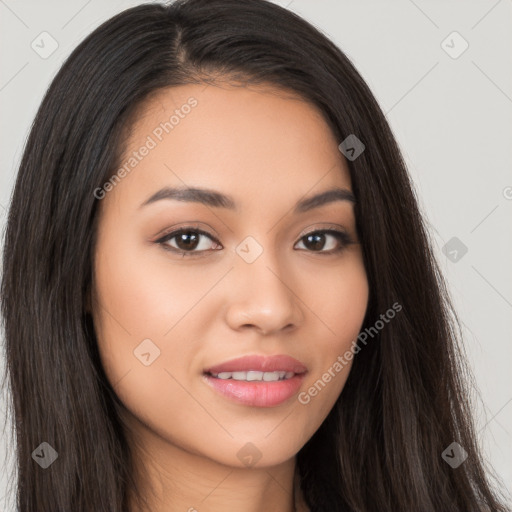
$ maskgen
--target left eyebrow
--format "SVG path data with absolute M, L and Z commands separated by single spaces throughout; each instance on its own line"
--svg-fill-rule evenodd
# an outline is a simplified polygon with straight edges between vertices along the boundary
M 191 202 L 198 202 L 212 207 L 229 209 L 239 211 L 237 204 L 232 197 L 211 189 L 192 187 L 164 187 L 155 193 L 142 203 L 139 208 L 163 199 Z M 335 201 L 348 201 L 354 203 L 357 201 L 350 190 L 341 188 L 334 188 L 322 192 L 310 197 L 299 200 L 295 206 L 294 210 L 294 214 L 303 213 Z
M 296 204 L 294 211 L 294 214 L 303 213 L 332 202 L 339 201 L 348 201 L 352 203 L 356 202 L 355 196 L 353 194 L 350 190 L 341 188 L 334 188 L 320 193 L 308 198 L 303 199 Z

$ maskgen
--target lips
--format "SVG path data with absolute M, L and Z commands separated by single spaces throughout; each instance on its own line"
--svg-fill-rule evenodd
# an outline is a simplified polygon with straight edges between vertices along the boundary
M 254 371 L 255 372 L 292 372 L 295 374 L 301 374 L 307 371 L 306 366 L 296 359 L 286 355 L 266 356 L 254 355 L 250 355 L 231 360 L 211 367 L 204 370 L 204 373 L 212 375 L 221 373 L 246 372 Z
M 244 405 L 256 407 L 273 407 L 279 405 L 288 400 L 297 393 L 307 372 L 307 368 L 299 361 L 289 356 L 283 355 L 269 357 L 253 355 L 231 360 L 211 367 L 205 370 L 203 376 L 206 383 L 214 390 L 230 400 Z

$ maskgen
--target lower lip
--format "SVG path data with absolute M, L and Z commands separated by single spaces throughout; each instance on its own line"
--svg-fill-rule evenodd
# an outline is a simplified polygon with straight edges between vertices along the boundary
M 231 379 L 219 379 L 209 375 L 204 375 L 206 382 L 221 394 L 234 401 L 245 405 L 259 407 L 271 407 L 279 405 L 287 400 L 297 393 L 300 387 L 305 374 L 298 374 L 289 379 L 269 382 L 261 381 L 239 381 Z

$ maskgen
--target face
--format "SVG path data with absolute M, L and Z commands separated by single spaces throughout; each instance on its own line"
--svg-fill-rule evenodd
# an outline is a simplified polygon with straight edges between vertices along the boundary
M 258 458 L 258 467 L 276 465 L 293 457 L 321 425 L 341 392 L 353 362 L 339 362 L 359 333 L 368 302 L 368 285 L 356 228 L 349 172 L 336 140 L 319 111 L 299 98 L 271 89 L 226 86 L 187 85 L 163 90 L 146 103 L 133 126 L 116 179 L 112 179 L 96 192 L 100 205 L 100 219 L 94 265 L 93 315 L 102 363 L 110 383 L 126 409 L 127 421 L 142 440 L 158 439 L 160 444 L 239 468 Z M 171 194 L 173 188 L 210 190 L 208 194 Z M 316 201 L 308 199 L 333 189 L 339 191 Z M 231 365 L 218 366 L 244 356 L 257 356 Z

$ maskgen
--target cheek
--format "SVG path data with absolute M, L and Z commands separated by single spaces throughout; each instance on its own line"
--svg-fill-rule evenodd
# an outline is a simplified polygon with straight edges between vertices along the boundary
M 332 355 L 342 350 L 356 338 L 362 325 L 366 311 L 369 295 L 368 280 L 359 250 L 349 255 L 335 272 L 328 270 L 324 273 L 310 271 L 308 275 L 315 275 L 314 286 L 308 288 L 308 293 L 305 288 L 302 296 L 306 297 L 313 314 L 312 319 L 316 317 L 323 326 L 321 341 L 322 349 L 321 354 L 328 354 Z
M 342 268 L 337 276 L 326 281 L 329 285 L 322 288 L 316 288 L 315 294 L 310 294 L 311 308 L 322 325 L 322 329 L 318 329 L 314 344 L 309 344 L 309 355 L 315 363 L 315 368 L 304 384 L 304 393 L 298 397 L 298 402 L 309 408 L 312 414 L 323 419 L 331 409 L 342 390 L 350 372 L 354 355 L 353 351 L 365 317 L 369 294 L 367 277 L 361 258 L 355 257 Z
M 159 261 L 151 260 L 148 251 L 113 236 L 102 245 L 98 244 L 96 264 L 94 319 L 102 364 L 109 381 L 118 397 L 133 417 L 152 427 L 163 435 L 170 433 L 165 429 L 176 422 L 176 411 L 180 411 L 180 425 L 193 425 L 205 413 L 200 407 L 195 405 L 187 389 L 187 375 L 195 354 L 199 351 L 201 338 L 190 331 L 189 320 L 193 320 L 194 307 L 211 285 L 191 286 L 190 275 L 177 265 L 173 268 L 161 255 Z M 180 435 L 186 438 L 187 432 L 185 427 Z
M 137 372 L 145 372 L 145 378 L 141 377 L 142 384 L 147 383 L 148 369 L 160 366 L 167 352 L 166 348 L 174 333 L 173 329 L 186 312 L 186 305 L 195 298 L 190 288 L 183 285 L 178 271 L 170 274 L 144 256 L 141 244 L 137 244 L 113 229 L 107 227 L 108 239 L 99 237 L 95 265 L 95 325 L 98 339 L 98 343 L 103 365 L 113 384 L 129 372 L 140 381 Z M 156 378 L 157 372 L 152 370 L 150 378 Z
M 102 363 L 111 384 L 122 383 L 115 390 L 117 394 L 129 408 L 136 408 L 143 417 L 144 408 L 166 397 L 168 409 L 170 402 L 178 404 L 190 398 L 179 384 L 187 385 L 193 368 L 197 368 L 197 354 L 201 354 L 206 322 L 214 317 L 219 307 L 212 307 L 207 293 L 230 267 L 211 269 L 183 262 L 178 258 L 169 259 L 162 248 L 146 246 L 131 235 L 109 228 L 107 232 L 109 236 L 98 240 L 95 268 L 95 287 L 96 291 L 95 324 Z
M 151 248 L 127 235 L 112 235 L 103 245 L 98 246 L 96 265 L 96 281 L 97 299 L 101 305 L 100 314 L 107 324 L 117 323 L 116 336 L 120 332 L 123 339 L 129 336 L 132 342 L 149 337 L 164 338 L 174 327 L 198 302 L 208 288 L 208 281 L 198 276 L 198 270 L 188 270 L 179 264 L 179 259 L 171 263 L 157 247 Z

